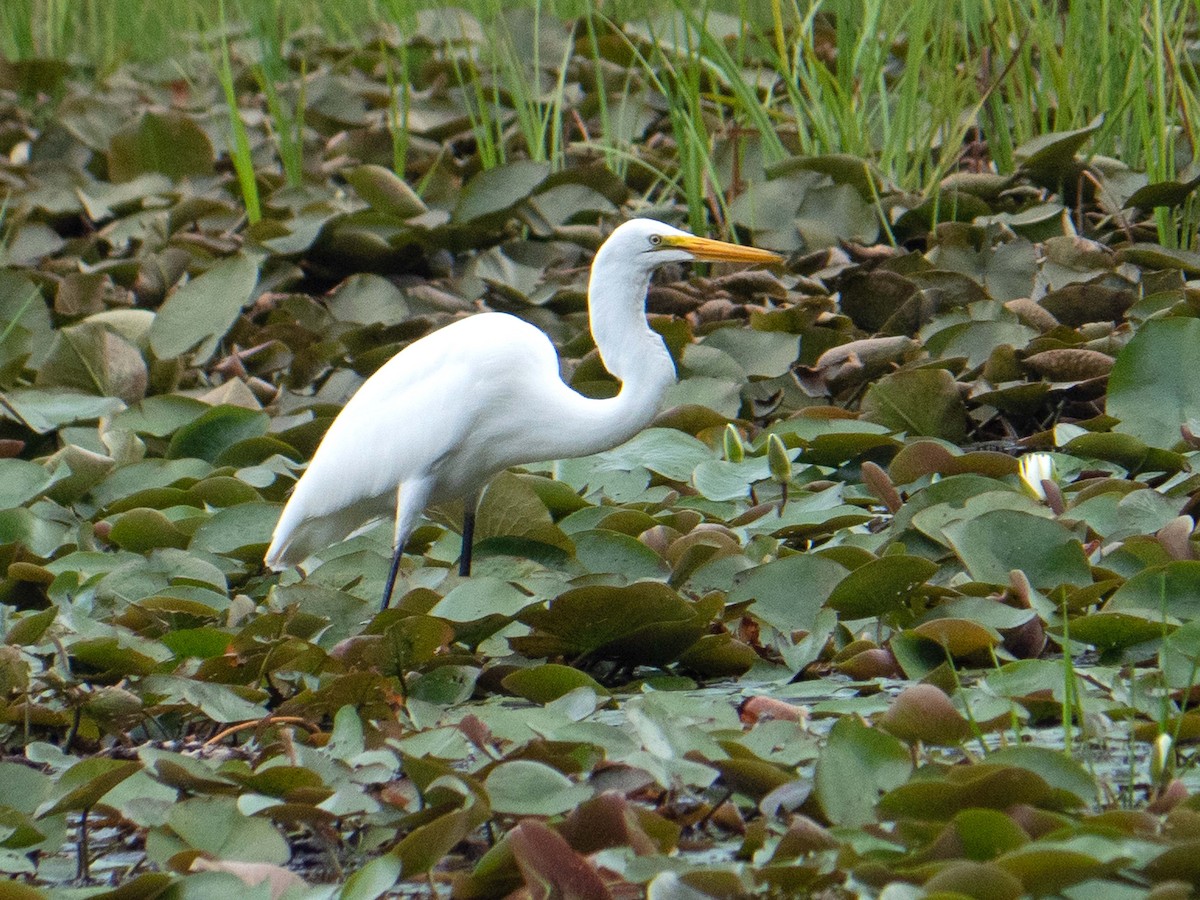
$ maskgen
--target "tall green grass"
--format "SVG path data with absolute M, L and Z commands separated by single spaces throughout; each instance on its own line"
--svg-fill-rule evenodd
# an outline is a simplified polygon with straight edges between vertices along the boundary
M 704 216 L 719 219 L 734 183 L 722 184 L 714 157 L 750 134 L 765 166 L 795 154 L 849 153 L 869 160 L 888 182 L 904 189 L 933 194 L 945 174 L 963 164 L 964 147 L 973 136 L 986 140 L 987 162 L 1002 174 L 1015 171 L 1019 146 L 1037 135 L 1080 127 L 1103 112 L 1105 121 L 1088 150 L 1117 158 L 1157 181 L 1183 176 L 1195 153 L 1200 106 L 1200 84 L 1189 51 L 1200 20 L 1200 0 L 1149 0 L 1141 5 L 1102 0 L 785 0 L 661 0 L 652 4 L 606 3 L 601 10 L 585 0 L 338 0 L 195 0 L 183 5 L 153 0 L 5 0 L 0 5 L 0 54 L 11 60 L 51 57 L 89 63 L 102 73 L 127 60 L 161 60 L 189 47 L 213 47 L 203 31 L 221 18 L 257 42 L 255 67 L 279 164 L 289 184 L 302 179 L 305 72 L 290 67 L 285 51 L 290 34 L 317 28 L 332 42 L 379 47 L 381 22 L 399 31 L 385 64 L 392 103 L 387 121 L 398 169 L 407 161 L 406 126 L 416 72 L 407 55 L 419 16 L 426 11 L 480 23 L 481 41 L 447 41 L 438 51 L 470 119 L 480 167 L 500 165 L 514 154 L 562 166 L 584 128 L 571 116 L 567 85 L 575 70 L 584 71 L 599 131 L 582 135 L 583 150 L 598 151 L 618 170 L 640 160 L 636 137 L 624 126 L 621 111 L 632 97 L 659 96 L 679 157 L 667 184 Z M 1178 212 L 1158 211 L 1159 238 L 1169 245 L 1191 242 L 1200 210 Z

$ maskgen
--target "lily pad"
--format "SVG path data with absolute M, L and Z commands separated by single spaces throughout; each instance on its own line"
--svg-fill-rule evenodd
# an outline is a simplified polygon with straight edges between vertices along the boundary
M 974 580 L 1007 585 L 1010 571 L 1017 569 L 1023 571 L 1034 586 L 1050 588 L 1062 585 L 1081 587 L 1092 584 L 1091 571 L 1080 542 L 1066 527 L 1054 521 L 1019 511 L 1001 509 L 947 525 L 943 530 Z

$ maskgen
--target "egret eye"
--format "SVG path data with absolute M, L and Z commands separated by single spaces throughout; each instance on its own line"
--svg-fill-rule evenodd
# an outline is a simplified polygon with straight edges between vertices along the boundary
M 661 235 L 655 234 L 649 237 L 649 241 L 652 246 L 657 246 L 661 245 L 663 239 Z

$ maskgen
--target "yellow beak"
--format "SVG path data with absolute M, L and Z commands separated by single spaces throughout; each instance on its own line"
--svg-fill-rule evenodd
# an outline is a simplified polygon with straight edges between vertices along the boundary
M 783 257 L 776 253 L 751 247 L 743 246 L 697 236 L 679 236 L 672 235 L 663 237 L 663 246 L 686 251 L 701 261 L 744 262 L 767 264 L 776 264 L 783 261 Z

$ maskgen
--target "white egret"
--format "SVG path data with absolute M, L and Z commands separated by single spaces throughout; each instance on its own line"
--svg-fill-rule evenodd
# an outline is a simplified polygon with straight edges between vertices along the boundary
M 664 264 L 694 260 L 777 263 L 781 257 L 771 252 L 698 237 L 650 219 L 634 219 L 619 226 L 597 251 L 591 271 L 588 302 L 591 332 L 605 366 L 622 384 L 617 396 L 591 400 L 562 382 L 558 354 L 547 336 L 533 325 L 505 313 L 483 313 L 459 320 L 408 345 L 365 381 L 331 425 L 282 512 L 266 556 L 267 565 L 278 570 L 296 565 L 372 520 L 394 515 L 393 557 L 381 604 L 387 608 L 406 541 L 425 506 L 460 497 L 466 502 L 459 572 L 469 575 L 473 524 L 480 491 L 495 474 L 513 465 L 587 455 L 610 449 L 634 436 L 651 422 L 677 373 L 665 345 L 645 320 L 645 300 L 653 271 Z

